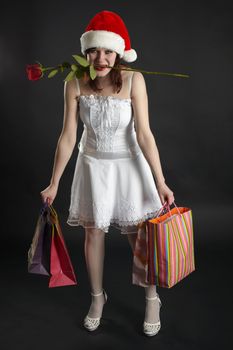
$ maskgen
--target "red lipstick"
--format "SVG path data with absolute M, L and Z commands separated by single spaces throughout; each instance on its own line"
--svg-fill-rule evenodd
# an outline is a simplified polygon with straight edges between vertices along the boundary
M 104 66 L 96 65 L 95 68 L 96 70 L 101 71 L 102 71 L 108 67 Z

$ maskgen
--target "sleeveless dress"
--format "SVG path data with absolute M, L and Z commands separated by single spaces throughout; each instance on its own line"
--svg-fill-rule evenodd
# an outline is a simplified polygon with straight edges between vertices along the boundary
M 70 226 L 80 226 L 103 229 L 107 234 L 111 225 L 119 230 L 122 234 L 138 232 L 138 224 L 156 216 L 162 205 L 149 164 L 143 154 L 137 141 L 132 108 L 131 98 L 119 98 L 114 96 L 94 95 L 81 95 L 79 80 L 75 77 L 79 94 L 79 115 L 84 127 L 78 147 L 78 154 L 71 189 L 71 195 L 69 211 L 67 222 Z M 129 97 L 130 95 L 133 72 L 130 72 L 128 79 Z

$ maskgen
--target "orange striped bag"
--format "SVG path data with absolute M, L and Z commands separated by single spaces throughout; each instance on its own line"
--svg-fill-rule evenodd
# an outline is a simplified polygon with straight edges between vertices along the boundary
M 133 269 L 133 283 L 141 286 L 152 285 L 156 285 L 161 287 L 170 288 L 176 284 L 195 270 L 193 229 L 192 212 L 190 208 L 175 206 L 171 211 L 169 206 L 166 202 L 162 209 L 166 206 L 169 212 L 155 218 L 148 220 L 140 225 L 134 252 Z

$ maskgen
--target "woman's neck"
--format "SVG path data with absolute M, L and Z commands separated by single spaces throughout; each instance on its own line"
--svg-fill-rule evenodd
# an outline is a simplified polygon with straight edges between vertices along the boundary
M 96 80 L 99 88 L 104 89 L 109 87 L 112 83 L 110 78 L 107 74 L 107 76 L 101 77 L 96 77 Z

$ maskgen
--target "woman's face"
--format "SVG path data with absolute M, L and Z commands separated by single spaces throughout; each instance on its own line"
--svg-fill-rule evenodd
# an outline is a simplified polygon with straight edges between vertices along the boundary
M 117 54 L 116 52 L 108 49 L 102 48 L 91 48 L 88 54 L 87 55 L 87 59 L 91 65 L 92 64 L 93 64 L 96 71 L 98 77 L 102 77 L 107 75 L 111 70 L 113 68 L 106 68 L 106 66 L 114 66 L 115 61 Z

